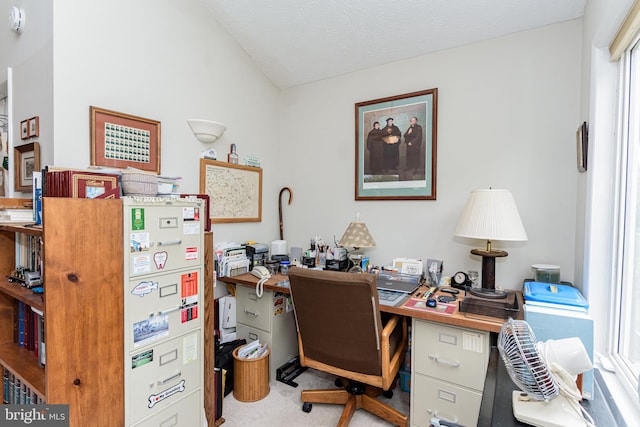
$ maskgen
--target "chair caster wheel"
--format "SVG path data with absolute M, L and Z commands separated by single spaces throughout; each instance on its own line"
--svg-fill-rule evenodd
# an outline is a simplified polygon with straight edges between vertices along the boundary
M 382 393 L 385 398 L 390 399 L 393 397 L 393 390 L 385 390 L 387 391 L 383 391 L 383 393 Z
M 312 403 L 306 402 L 304 402 L 302 408 L 303 412 L 307 413 L 311 412 L 312 408 Z

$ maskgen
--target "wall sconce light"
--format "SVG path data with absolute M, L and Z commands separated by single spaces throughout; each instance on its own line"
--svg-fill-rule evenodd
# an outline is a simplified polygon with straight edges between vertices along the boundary
M 19 8 L 15 6 L 13 6 L 9 14 L 9 25 L 12 30 L 19 34 L 21 33 L 24 27 L 25 23 L 25 12 L 23 8 Z
M 204 143 L 213 143 L 225 132 L 226 128 L 224 124 L 209 120 L 195 119 L 186 119 L 192 131 L 198 140 Z

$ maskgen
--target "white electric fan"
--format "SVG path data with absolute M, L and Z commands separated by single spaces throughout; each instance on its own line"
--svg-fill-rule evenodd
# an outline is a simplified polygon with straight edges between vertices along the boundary
M 510 319 L 502 325 L 498 340 L 498 348 L 507 371 L 513 381 L 522 391 L 513 391 L 512 396 L 514 417 L 521 422 L 540 427 L 555 427 L 578 426 L 594 427 L 593 419 L 579 403 L 581 395 L 575 384 L 575 375 L 592 368 L 587 352 L 579 338 L 568 340 L 549 340 L 545 342 L 536 342 L 535 335 L 526 321 Z

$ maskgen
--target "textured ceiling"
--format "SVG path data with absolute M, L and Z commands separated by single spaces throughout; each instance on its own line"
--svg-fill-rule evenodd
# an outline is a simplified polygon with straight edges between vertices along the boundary
M 529 29 L 582 17 L 586 0 L 203 0 L 214 18 L 221 24 L 273 82 L 282 89 L 388 63 Z

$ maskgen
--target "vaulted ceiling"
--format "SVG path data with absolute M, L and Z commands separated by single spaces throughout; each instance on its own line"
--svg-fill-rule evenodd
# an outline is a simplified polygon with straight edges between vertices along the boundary
M 203 0 L 213 17 L 221 24 L 273 82 L 281 88 L 285 88 L 332 77 L 368 68 L 534 28 L 582 17 L 587 0 Z

